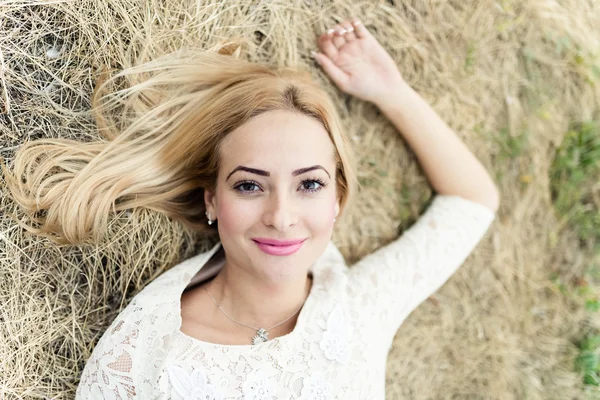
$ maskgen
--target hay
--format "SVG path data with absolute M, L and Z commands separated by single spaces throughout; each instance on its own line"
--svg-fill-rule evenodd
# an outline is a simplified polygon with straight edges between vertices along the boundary
M 406 398 L 564 399 L 585 397 L 581 376 L 572 369 L 577 350 L 573 342 L 583 330 L 600 324 L 553 288 L 548 278 L 552 270 L 577 275 L 586 263 L 577 250 L 576 238 L 568 233 L 554 213 L 549 195 L 548 168 L 571 120 L 598 118 L 599 92 L 594 71 L 600 36 L 600 5 L 593 0 L 561 0 L 441 2 L 432 0 L 351 2 L 347 1 L 171 1 L 93 0 L 35 2 L 4 0 L 0 1 L 0 153 L 9 163 L 17 147 L 26 140 L 44 137 L 59 137 L 90 141 L 99 138 L 88 110 L 94 81 L 103 66 L 119 69 L 184 46 L 206 47 L 233 36 L 247 37 L 249 58 L 284 65 L 308 64 L 335 100 L 359 152 L 363 192 L 346 226 L 338 226 L 333 238 L 350 263 L 391 240 L 416 219 L 433 192 L 406 143 L 374 107 L 339 93 L 309 57 L 317 34 L 348 16 L 358 15 L 394 58 L 408 81 L 422 94 L 497 178 L 503 198 L 499 216 L 490 233 L 451 281 L 410 316 L 397 334 L 388 362 L 387 396 L 391 399 Z M 139 290 L 175 263 L 209 247 L 210 243 L 151 211 L 139 210 L 113 219 L 107 239 L 95 246 L 59 246 L 25 233 L 11 218 L 25 218 L 1 186 L 0 190 L 0 398 L 72 398 L 85 361 L 109 323 Z M 522 153 L 505 158 L 502 142 L 525 138 Z

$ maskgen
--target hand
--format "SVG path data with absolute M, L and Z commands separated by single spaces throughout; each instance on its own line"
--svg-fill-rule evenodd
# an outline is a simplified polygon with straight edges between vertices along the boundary
M 351 22 L 347 20 L 337 25 L 320 36 L 318 40 L 321 52 L 314 53 L 314 57 L 332 80 L 343 92 L 353 95 L 361 99 L 378 104 L 390 96 L 395 88 L 403 83 L 403 79 L 394 61 L 387 52 L 357 18 L 353 18 Z

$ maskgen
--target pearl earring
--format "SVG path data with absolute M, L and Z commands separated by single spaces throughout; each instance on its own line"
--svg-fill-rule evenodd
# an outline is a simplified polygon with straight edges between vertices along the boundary
M 205 213 L 208 219 L 208 224 L 211 225 L 213 221 L 211 219 L 210 214 L 208 211 Z

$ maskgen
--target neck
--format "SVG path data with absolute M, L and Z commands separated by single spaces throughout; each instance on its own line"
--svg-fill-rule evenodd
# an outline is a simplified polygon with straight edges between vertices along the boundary
M 277 329 L 287 326 L 291 323 L 295 324 L 300 309 L 308 295 L 312 286 L 312 278 L 305 274 L 302 279 L 292 279 L 288 282 L 273 283 L 265 281 L 241 268 L 232 266 L 226 262 L 217 276 L 211 281 L 208 290 L 218 304 L 228 316 L 243 324 L 258 328 L 269 329 L 289 318 L 286 322 L 280 325 Z

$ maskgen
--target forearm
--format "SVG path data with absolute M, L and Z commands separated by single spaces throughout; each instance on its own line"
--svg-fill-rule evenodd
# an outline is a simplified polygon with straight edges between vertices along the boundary
M 494 182 L 485 168 L 461 140 L 437 114 L 423 98 L 406 83 L 402 82 L 396 85 L 393 94 L 375 103 L 403 136 L 417 157 L 421 166 L 434 189 L 438 194 L 457 195 L 481 203 L 494 211 L 498 209 L 499 197 L 498 190 Z

